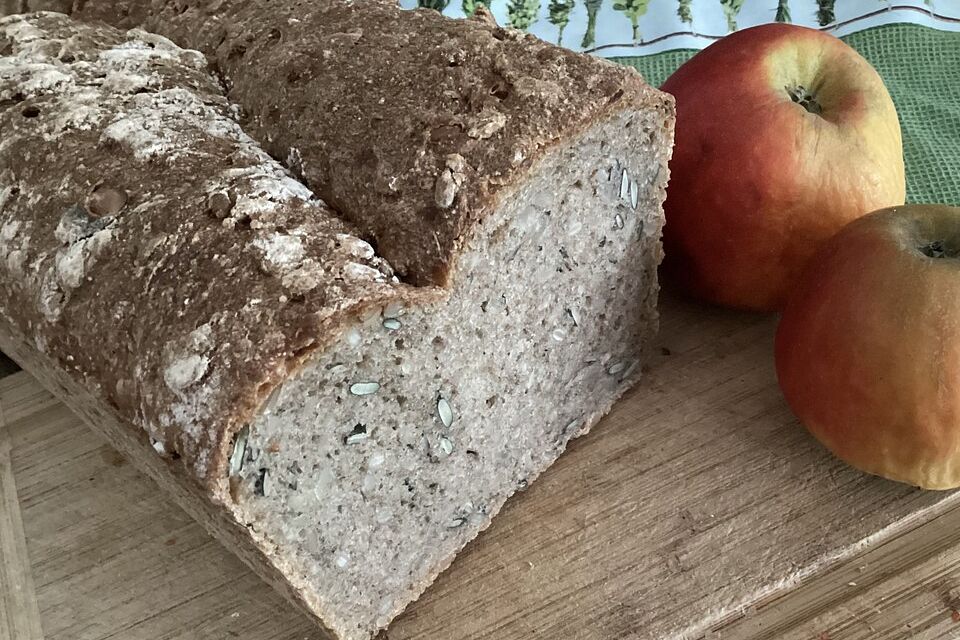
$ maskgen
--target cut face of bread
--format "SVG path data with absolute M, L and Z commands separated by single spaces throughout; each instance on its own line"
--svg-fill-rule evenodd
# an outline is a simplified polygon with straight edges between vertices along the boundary
M 540 474 L 562 452 L 569 439 L 586 431 L 639 376 L 642 351 L 656 327 L 655 299 L 663 177 L 660 173 L 660 123 L 630 112 L 597 125 L 579 139 L 548 154 L 531 177 L 485 221 L 461 259 L 450 299 L 425 308 L 385 307 L 345 333 L 276 390 L 261 413 L 239 440 L 231 471 L 236 512 L 305 586 L 305 597 L 344 638 L 364 638 L 385 625 L 430 582 L 464 544 L 487 526 L 506 498 Z

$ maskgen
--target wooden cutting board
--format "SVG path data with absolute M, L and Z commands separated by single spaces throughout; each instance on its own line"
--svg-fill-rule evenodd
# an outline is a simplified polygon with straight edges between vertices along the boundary
M 573 443 L 563 458 L 525 492 L 511 499 L 494 523 L 384 635 L 390 640 L 531 639 L 623 640 L 627 639 L 776 638 L 834 602 L 849 598 L 953 544 L 960 534 L 960 506 L 957 493 L 923 492 L 858 473 L 830 457 L 794 420 L 778 392 L 771 359 L 775 319 L 724 312 L 669 299 L 664 302 L 661 337 L 644 383 L 628 395 L 593 432 Z M 24 372 L 0 380 L 0 640 L 223 640 L 298 640 L 319 637 L 314 628 L 158 492 L 153 484 L 86 428 Z

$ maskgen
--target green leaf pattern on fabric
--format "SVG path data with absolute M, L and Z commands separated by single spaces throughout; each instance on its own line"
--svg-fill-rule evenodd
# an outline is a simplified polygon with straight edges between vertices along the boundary
M 646 14 L 651 0 L 616 0 L 612 7 L 616 10 L 624 13 L 630 20 L 632 28 L 632 39 L 636 44 L 642 41 L 639 30 L 639 18 Z
M 581 45 L 584 48 L 589 48 L 594 46 L 596 39 L 596 27 L 597 19 L 603 0 L 584 0 L 584 4 L 586 8 L 588 21 L 587 26 Z
M 836 21 L 834 8 L 835 6 L 835 0 L 817 0 L 818 9 L 817 12 L 817 17 L 818 23 L 822 26 L 826 26 Z
M 775 22 L 787 23 L 791 22 L 791 15 L 788 0 L 779 0 L 776 11 L 775 18 Z
M 508 7 L 509 26 L 521 30 L 527 30 L 536 21 L 540 7 L 540 0 L 510 0 Z
M 417 0 L 419 7 L 424 8 L 431 9 L 442 12 L 446 9 L 450 2 L 450 0 Z
M 737 24 L 736 19 L 742 8 L 745 0 L 719 0 L 726 18 L 728 30 L 732 32 L 737 30 Z
M 960 0 L 847 0 L 841 4 L 833 0 L 458 0 L 397 0 L 404 8 L 426 8 L 440 11 L 452 17 L 472 16 L 480 5 L 486 6 L 500 24 L 529 32 L 575 50 L 591 52 L 606 56 L 652 54 L 682 47 L 703 47 L 719 37 L 739 29 L 773 21 L 821 28 L 831 33 L 848 33 L 895 21 L 906 24 L 915 22 L 945 30 L 960 32 Z
M 462 7 L 463 11 L 466 16 L 473 16 L 479 6 L 489 7 L 489 0 L 462 0 Z
M 558 27 L 557 43 L 562 45 L 564 30 L 569 22 L 570 18 L 570 14 L 575 5 L 575 0 L 551 0 L 548 7 L 550 23 Z

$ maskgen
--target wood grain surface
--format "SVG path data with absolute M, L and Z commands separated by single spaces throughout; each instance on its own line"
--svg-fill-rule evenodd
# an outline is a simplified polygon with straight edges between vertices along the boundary
M 875 636 L 861 634 L 868 632 L 885 633 L 876 637 L 883 640 L 913 639 L 920 629 L 926 629 L 920 637 L 926 640 L 937 638 L 960 638 L 960 615 L 954 616 L 953 611 L 960 603 L 960 577 L 955 566 L 960 556 L 960 507 L 954 505 L 916 528 L 905 530 L 880 543 L 872 545 L 849 562 L 839 563 L 804 581 L 797 587 L 757 603 L 747 615 L 720 627 L 710 636 L 711 640 L 836 640 L 847 638 L 867 639 Z M 868 625 L 859 624 L 866 618 L 871 618 Z
M 30 557 L 27 548 L 21 515 L 20 500 L 11 463 L 11 446 L 3 402 L 0 400 L 0 640 L 40 640 L 42 636 L 39 611 L 35 595 Z
M 841 606 L 849 608 L 905 571 L 921 569 L 956 542 L 960 510 L 955 493 L 923 492 L 858 473 L 830 457 L 792 418 L 777 389 L 772 366 L 773 319 L 716 311 L 667 298 L 660 341 L 646 379 L 592 433 L 573 443 L 562 459 L 526 491 L 511 500 L 493 524 L 383 636 L 390 639 L 593 639 L 802 638 L 843 626 Z M 311 625 L 161 495 L 154 485 L 98 439 L 24 372 L 0 380 L 0 400 L 27 552 L 0 542 L 0 566 L 28 560 L 44 637 L 68 640 L 248 639 L 291 640 L 316 637 Z
M 777 637 L 783 640 L 931 640 L 960 639 L 960 547 L 953 546 L 908 569 L 898 571 L 885 580 L 851 598 L 838 603 L 826 611 Z

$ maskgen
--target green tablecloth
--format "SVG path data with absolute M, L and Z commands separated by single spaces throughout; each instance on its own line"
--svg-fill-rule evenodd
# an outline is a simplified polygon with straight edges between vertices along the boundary
M 885 81 L 897 107 L 902 124 L 907 180 L 907 202 L 938 202 L 960 206 L 960 33 L 950 33 L 913 25 L 901 24 L 874 28 L 849 35 L 842 38 L 875 66 Z M 680 50 L 642 57 L 616 59 L 621 62 L 635 67 L 653 84 L 658 86 L 681 64 L 696 52 L 691 50 Z

